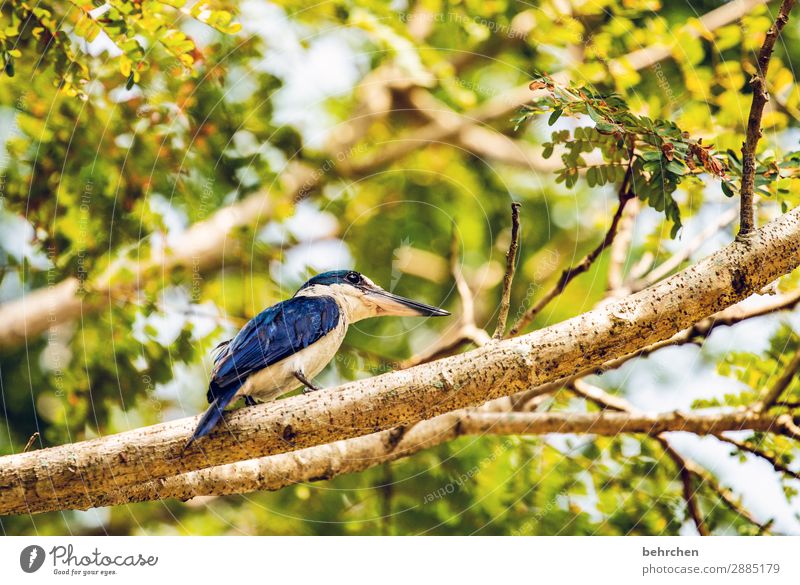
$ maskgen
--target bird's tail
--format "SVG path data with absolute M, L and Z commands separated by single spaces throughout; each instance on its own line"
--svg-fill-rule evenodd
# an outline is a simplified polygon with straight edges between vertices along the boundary
M 222 417 L 225 408 L 233 399 L 241 384 L 236 385 L 225 389 L 213 388 L 208 392 L 215 397 L 206 411 L 201 418 L 192 436 L 187 442 L 183 449 L 184 451 L 196 440 L 210 433 Z

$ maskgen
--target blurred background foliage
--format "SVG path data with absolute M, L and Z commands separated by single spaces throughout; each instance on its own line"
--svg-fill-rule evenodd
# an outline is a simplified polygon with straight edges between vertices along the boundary
M 35 431 L 41 434 L 33 448 L 75 441 L 198 413 L 203 409 L 211 348 L 265 307 L 291 295 L 310 273 L 351 265 L 391 290 L 459 312 L 459 301 L 447 266 L 452 232 L 458 236 L 461 267 L 476 296 L 477 325 L 493 329 L 509 233 L 509 202 L 522 201 L 522 244 L 512 300 L 512 321 L 569 267 L 600 242 L 616 206 L 618 176 L 558 182 L 558 155 L 549 171 L 500 159 L 443 141 L 421 141 L 410 153 L 359 177 L 348 163 L 369 160 L 430 122 L 409 96 L 421 87 L 439 106 L 468 114 L 530 81 L 536 72 L 566 71 L 601 94 L 617 92 L 635 114 L 667 120 L 721 152 L 740 150 L 750 99 L 748 78 L 776 6 L 757 2 L 742 20 L 708 31 L 697 19 L 721 2 L 662 3 L 657 0 L 405 1 L 334 0 L 310 5 L 299 2 L 27 2 L 11 0 L 0 7 L 0 171 L 0 302 L 75 277 L 81 281 L 87 304 L 103 274 L 130 285 L 114 287 L 110 307 L 54 328 L 21 348 L 1 350 L 0 454 L 20 452 Z M 692 534 L 677 469 L 652 438 L 554 436 L 465 438 L 369 471 L 276 492 L 0 519 L 5 534 Z M 592 380 L 639 406 L 662 410 L 747 403 L 776 377 L 798 345 L 795 315 L 767 316 L 715 334 L 702 345 L 667 349 Z M 716 533 L 800 532 L 796 480 L 709 438 L 683 437 L 676 447 L 693 455 L 750 507 L 757 522 L 733 511 L 705 483 L 697 487 L 701 506 Z M 682 248 L 734 205 L 715 176 L 679 186 L 673 195 L 684 226 L 671 234 L 675 222 L 656 206 L 639 210 L 623 269 L 643 274 Z M 254 193 L 263 193 L 273 210 L 228 236 L 233 252 L 220 268 L 155 271 L 139 282 L 117 265 L 121 258 L 137 263 L 162 252 L 189 226 Z M 391 319 L 359 323 L 320 381 L 327 386 L 385 371 L 430 345 L 452 322 Z M 765 166 L 797 149 L 800 95 L 791 66 L 800 56 L 798 19 L 788 25 L 768 73 L 773 106 L 765 113 L 760 158 Z M 602 300 L 608 288 L 608 251 L 535 319 L 534 329 L 574 316 Z M 513 139 L 518 152 L 540 154 L 552 133 L 592 124 L 587 121 L 538 115 L 515 131 L 514 112 L 476 124 Z M 758 211 L 761 222 L 797 204 L 799 179 L 786 172 L 765 182 Z M 321 171 L 320 185 L 294 206 L 281 196 L 281 176 L 297 161 Z M 387 69 L 399 81 L 389 88 L 389 107 L 353 142 L 354 124 Z M 786 440 L 745 435 L 790 465 L 796 448 Z M 651 46 L 667 48 L 667 58 L 639 71 L 631 65 L 632 53 Z M 565 390 L 539 404 L 540 409 L 594 409 Z M 731 240 L 733 228 L 725 224 L 690 255 L 695 259 Z M 789 411 L 800 401 L 800 384 L 793 382 L 784 398 Z M 332 156 L 331 144 L 348 145 L 347 162 Z M 788 276 L 779 287 L 792 290 L 797 280 Z

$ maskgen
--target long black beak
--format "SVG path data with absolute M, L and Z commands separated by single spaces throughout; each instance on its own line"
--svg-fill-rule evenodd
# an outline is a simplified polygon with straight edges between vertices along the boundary
M 404 316 L 447 316 L 451 314 L 448 311 L 394 294 L 377 287 L 370 288 L 367 292 L 375 303 L 381 313 L 385 315 Z

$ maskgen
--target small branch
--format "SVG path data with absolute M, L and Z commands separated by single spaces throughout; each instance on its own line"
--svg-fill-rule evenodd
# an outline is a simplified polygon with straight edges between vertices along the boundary
M 628 291 L 624 290 L 625 278 L 625 265 L 628 260 L 636 217 L 639 211 L 638 200 L 632 200 L 627 206 L 625 212 L 618 228 L 617 235 L 612 243 L 608 272 L 608 297 L 623 297 Z
M 488 333 L 483 329 L 478 327 L 475 322 L 475 311 L 473 294 L 459 266 L 459 250 L 457 234 L 454 230 L 451 238 L 450 261 L 450 271 L 455 283 L 461 303 L 461 312 L 458 325 L 456 329 L 444 334 L 425 350 L 405 360 L 399 364 L 399 369 L 404 369 L 426 363 L 451 355 L 464 345 L 471 343 L 478 347 L 482 346 L 491 339 Z
M 510 303 L 511 289 L 515 271 L 517 254 L 519 246 L 519 229 L 520 225 L 519 216 L 520 203 L 514 202 L 511 206 L 512 229 L 511 234 L 511 240 L 508 251 L 506 255 L 506 268 L 503 280 L 503 289 L 496 330 L 493 335 L 494 339 L 503 339 L 505 332 L 507 319 L 510 307 Z
M 769 99 L 766 87 L 766 77 L 775 42 L 789 19 L 789 15 L 795 4 L 795 0 L 783 0 L 777 18 L 768 31 L 758 56 L 756 71 L 750 81 L 750 85 L 753 90 L 753 97 L 747 125 L 745 141 L 742 148 L 743 161 L 742 172 L 742 183 L 740 195 L 740 227 L 738 237 L 748 236 L 755 229 L 754 206 L 754 189 L 757 145 L 762 135 L 761 122 L 764 108 Z
M 40 434 L 37 430 L 37 432 L 34 432 L 31 436 L 23 449 L 23 453 L 24 453 L 30 450 L 34 443 L 38 438 L 39 438 Z
M 789 476 L 800 481 L 800 472 L 791 469 L 780 461 L 774 455 L 761 450 L 757 447 L 745 442 L 723 435 L 716 435 L 716 439 L 730 444 L 742 451 L 750 453 L 770 463 L 774 470 L 778 472 Z
M 800 427 L 797 426 L 791 416 L 787 414 L 783 414 L 776 419 L 777 430 L 774 431 L 796 441 L 800 441 Z
M 631 165 L 629 164 L 619 192 L 619 204 L 604 238 L 599 245 L 588 254 L 577 264 L 564 271 L 556 284 L 540 299 L 521 316 L 508 333 L 508 337 L 514 337 L 523 331 L 544 308 L 555 298 L 562 293 L 565 288 L 574 278 L 587 271 L 604 250 L 613 242 L 626 205 L 633 195 L 629 188 L 629 184 L 631 177 Z
M 719 216 L 716 222 L 709 225 L 681 250 L 673 255 L 642 278 L 632 284 L 630 288 L 634 293 L 651 285 L 667 276 L 679 267 L 684 261 L 689 260 L 694 253 L 707 241 L 733 222 L 738 215 L 735 206 Z
M 782 374 L 768 390 L 763 397 L 753 408 L 757 412 L 763 412 L 769 410 L 781 396 L 791 383 L 800 368 L 800 347 L 795 353 L 790 362 Z
M 759 528 L 759 533 L 768 533 L 772 524 L 772 520 L 763 523 L 754 517 L 750 511 L 743 507 L 739 499 L 732 490 L 720 484 L 716 478 L 706 469 L 691 460 L 685 460 L 689 471 L 698 478 L 699 482 L 711 489 L 732 512 L 743 518 L 751 524 Z
M 673 461 L 679 470 L 679 473 L 683 488 L 682 493 L 687 505 L 687 509 L 693 521 L 698 532 L 702 536 L 710 536 L 711 532 L 706 523 L 696 497 L 699 488 L 695 489 L 693 480 L 694 476 L 689 463 L 682 455 L 671 446 L 665 437 L 659 436 L 656 440 L 660 443 L 665 452 Z

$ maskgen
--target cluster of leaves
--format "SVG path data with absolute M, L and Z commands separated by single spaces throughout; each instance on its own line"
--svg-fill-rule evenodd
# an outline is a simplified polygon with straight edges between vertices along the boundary
M 551 157 L 558 145 L 565 149 L 561 156 L 564 166 L 559 172 L 557 180 L 571 189 L 576 183 L 581 171 L 585 170 L 588 183 L 592 186 L 621 181 L 628 167 L 631 175 L 627 187 L 637 196 L 672 221 L 672 237 L 676 236 L 681 226 L 680 209 L 672 195 L 683 181 L 696 180 L 702 172 L 726 180 L 728 170 L 727 161 L 710 146 L 702 144 L 702 139 L 693 139 L 670 120 L 656 120 L 632 113 L 627 103 L 618 94 L 602 95 L 586 87 L 574 86 L 561 86 L 548 76 L 542 76 L 531 82 L 530 89 L 534 91 L 542 90 L 547 94 L 525 107 L 515 121 L 518 127 L 536 115 L 549 112 L 548 124 L 552 126 L 563 116 L 590 118 L 594 125 L 554 131 L 550 142 L 544 143 L 544 157 Z M 589 166 L 582 154 L 598 150 L 606 164 Z
M 92 5 L 74 0 L 67 2 L 30 2 L 22 0 L 12 0 L 1 5 L 0 15 L 8 24 L 0 30 L 0 56 L 5 74 L 13 77 L 15 73 L 14 60 L 21 57 L 23 51 L 29 51 L 42 59 L 44 64 L 53 66 L 56 72 L 55 82 L 68 95 L 86 97 L 82 87 L 89 79 L 88 59 L 76 44 L 94 42 L 102 33 L 119 49 L 118 69 L 125 78 L 128 89 L 141 80 L 141 74 L 148 68 L 147 52 L 154 43 L 162 46 L 182 70 L 191 72 L 194 64 L 202 56 L 195 43 L 180 27 L 183 17 L 192 18 L 226 34 L 236 33 L 241 26 L 233 21 L 232 7 L 208 2 L 197 2 L 189 9 L 184 8 L 188 0 L 149 0 L 133 2 L 127 0 L 93 1 Z
M 61 16 L 42 3 L 37 2 L 33 4 L 23 1 L 14 0 L 0 5 L 0 17 L 4 23 L 0 30 L 0 56 L 3 62 L 2 74 L 12 77 L 16 74 L 15 59 L 21 58 L 23 49 L 37 52 L 48 61 L 55 71 L 58 85 L 69 95 L 77 95 L 81 94 L 79 86 L 88 78 L 88 69 L 75 52 L 68 34 L 61 26 Z
M 757 159 L 754 174 L 754 182 L 755 192 L 765 197 L 776 197 L 781 206 L 783 212 L 796 205 L 800 186 L 800 152 L 788 152 L 780 158 L 772 154 Z M 734 151 L 730 149 L 726 153 L 729 166 L 732 172 L 731 180 L 722 181 L 722 189 L 726 196 L 731 197 L 738 193 L 741 187 L 742 162 L 739 155 Z

